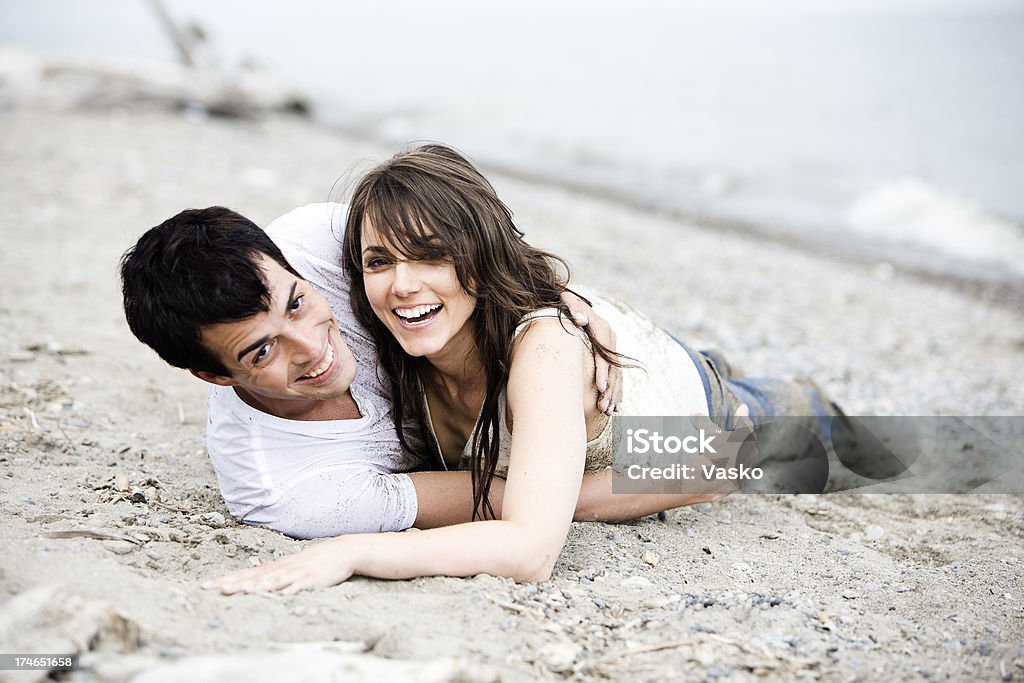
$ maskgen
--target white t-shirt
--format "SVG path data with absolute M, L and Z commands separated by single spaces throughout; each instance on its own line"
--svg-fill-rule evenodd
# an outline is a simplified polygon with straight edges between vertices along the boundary
M 392 419 L 388 384 L 378 371 L 375 348 L 368 332 L 355 321 L 349 303 L 349 281 L 342 268 L 341 247 L 347 208 L 338 204 L 312 204 L 292 211 L 276 220 L 266 230 L 295 270 L 325 297 L 356 360 L 357 372 L 351 391 L 362 416 L 357 420 L 295 421 L 270 415 L 245 404 L 231 388 L 213 386 L 209 391 L 207 445 L 224 499 L 231 514 L 242 523 L 265 526 L 294 537 L 309 538 L 382 531 L 399 531 L 412 527 L 418 510 L 415 489 L 406 472 L 420 466 L 420 459 L 401 450 Z

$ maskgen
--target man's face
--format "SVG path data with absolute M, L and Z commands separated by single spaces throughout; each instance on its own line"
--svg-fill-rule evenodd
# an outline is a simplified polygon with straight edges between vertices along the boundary
M 240 321 L 212 325 L 202 329 L 201 340 L 214 353 L 231 373 L 230 378 L 196 372 L 201 378 L 224 386 L 236 386 L 247 392 L 269 412 L 277 414 L 294 412 L 295 400 L 320 401 L 339 397 L 349 389 L 356 372 L 355 360 L 340 334 L 328 303 L 308 282 L 287 271 L 271 258 L 261 256 L 259 261 L 271 294 L 270 310 Z M 274 403 L 287 400 L 288 410 L 275 410 Z

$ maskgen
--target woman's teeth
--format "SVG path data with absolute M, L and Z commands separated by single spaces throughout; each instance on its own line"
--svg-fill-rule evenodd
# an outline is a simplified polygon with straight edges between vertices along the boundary
M 332 364 L 334 357 L 333 345 L 328 344 L 327 354 L 323 363 L 313 370 L 299 378 L 302 379 L 309 379 L 314 378 L 324 373 Z
M 422 305 L 406 308 L 397 308 L 393 309 L 395 314 L 399 317 L 408 322 L 416 322 L 428 315 L 440 309 L 443 305 L 439 304 L 432 304 L 430 305 Z

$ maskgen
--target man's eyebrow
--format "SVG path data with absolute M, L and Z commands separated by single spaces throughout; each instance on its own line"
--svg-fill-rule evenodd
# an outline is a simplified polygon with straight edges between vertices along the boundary
M 244 356 L 261 347 L 269 341 L 269 337 L 265 336 L 249 345 L 239 352 L 237 359 L 240 362 Z M 289 294 L 285 301 L 285 314 L 289 310 L 294 297 L 298 282 L 299 281 L 294 281 L 290 289 Z
M 294 299 L 295 292 L 297 287 L 298 282 L 297 280 L 292 283 L 288 296 L 285 301 L 285 308 L 284 313 L 287 315 L 288 312 Z
M 244 356 L 266 344 L 269 340 L 269 337 L 263 337 L 258 340 L 254 342 L 238 353 L 237 360 L 240 362 Z

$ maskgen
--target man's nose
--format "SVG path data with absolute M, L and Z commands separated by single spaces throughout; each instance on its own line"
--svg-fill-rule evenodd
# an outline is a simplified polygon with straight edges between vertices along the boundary
M 394 278 L 392 284 L 392 291 L 396 296 L 405 297 L 409 296 L 418 292 L 421 286 L 421 280 L 419 272 L 419 265 L 413 262 L 405 261 L 401 261 L 396 264 L 394 272 Z
M 292 324 L 285 335 L 292 352 L 292 361 L 298 364 L 305 364 L 319 359 L 323 350 L 323 343 L 322 336 L 316 333 L 315 328 Z

